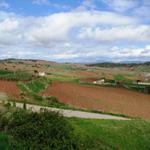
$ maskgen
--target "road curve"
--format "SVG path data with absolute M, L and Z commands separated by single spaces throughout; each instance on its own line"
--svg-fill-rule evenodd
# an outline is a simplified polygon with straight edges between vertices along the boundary
M 32 110 L 34 112 L 39 112 L 43 109 L 45 109 L 49 111 L 59 112 L 61 114 L 66 117 L 75 117 L 79 118 L 94 119 L 103 119 L 118 120 L 131 120 L 128 118 L 117 116 L 107 114 L 103 114 L 97 113 L 88 112 L 73 110 L 62 109 L 50 107 L 41 106 L 37 105 L 30 104 L 26 104 L 27 111 L 28 110 Z M 23 108 L 23 103 L 16 102 L 16 107 L 21 108 Z M 12 105 L 13 105 L 13 102 L 8 102 Z

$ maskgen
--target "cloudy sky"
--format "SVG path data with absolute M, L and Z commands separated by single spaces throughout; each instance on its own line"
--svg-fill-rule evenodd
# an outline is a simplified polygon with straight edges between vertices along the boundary
M 150 61 L 150 0 L 0 0 L 0 59 L 11 58 L 43 59 L 62 62 L 91 62 L 112 61 L 116 62 L 123 61 Z

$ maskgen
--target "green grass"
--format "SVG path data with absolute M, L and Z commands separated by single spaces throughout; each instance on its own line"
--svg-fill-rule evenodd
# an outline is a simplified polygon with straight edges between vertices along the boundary
M 47 68 L 51 68 L 58 69 L 65 71 L 84 71 L 87 69 L 79 67 L 75 66 L 74 66 L 71 64 L 56 64 L 54 65 L 46 65 Z
M 45 78 L 40 78 L 36 79 L 26 83 L 22 82 L 18 82 L 17 84 L 20 89 L 24 92 L 33 93 L 37 94 L 42 91 L 46 89 L 47 87 L 51 82 L 49 79 Z
M 128 121 L 108 120 L 101 120 L 87 119 L 71 118 L 67 118 L 67 121 L 71 124 L 74 129 L 74 133 L 78 136 L 78 140 L 80 140 L 80 149 L 83 150 L 149 150 L 150 148 L 150 143 L 149 145 L 150 137 L 150 121 L 146 121 L 138 119 L 128 120 Z M 7 150 L 8 142 L 9 144 L 8 138 L 6 135 L 0 134 L 0 150 Z
M 9 150 L 9 140 L 8 136 L 2 133 L 0 133 L 0 150 Z
M 57 100 L 57 98 L 53 97 L 40 96 L 39 93 L 45 90 L 51 82 L 53 80 L 46 78 L 39 78 L 37 79 L 36 79 L 26 83 L 24 82 L 18 82 L 17 85 L 21 90 L 22 92 L 22 96 L 23 94 L 24 98 L 20 100 L 17 99 L 17 101 L 24 102 L 32 104 L 40 105 L 44 106 L 55 107 L 60 108 L 73 109 L 73 107 L 66 104 L 62 103 Z M 15 101 L 15 99 L 10 99 L 10 101 Z
M 117 75 L 115 75 L 113 76 L 114 80 L 118 81 L 122 81 L 126 79 L 123 75 L 119 74 Z
M 22 95 L 31 99 L 41 101 L 43 100 L 43 97 L 39 95 L 38 94 L 46 89 L 51 82 L 52 81 L 46 78 L 37 78 L 39 79 L 32 80 L 26 83 L 24 82 L 18 82 L 17 85 L 21 90 L 22 91 Z
M 150 148 L 150 121 L 139 120 L 123 121 L 102 120 L 79 119 L 73 118 L 72 119 L 68 119 L 74 127 L 76 132 L 76 133 L 80 134 L 82 141 L 84 149 L 91 150 L 101 150 L 100 145 L 105 145 L 114 150 L 149 150 Z
M 20 71 L 14 71 L 16 72 L 12 71 L 4 70 L 0 70 L 0 80 L 9 80 L 20 81 L 24 81 L 31 80 L 32 79 L 32 75 L 26 72 Z
M 0 117 L 0 131 L 4 133 L 5 133 L 5 135 L 1 133 L 0 134 L 0 150 L 78 150 L 79 148 L 78 139 L 75 134 L 73 128 L 70 124 L 65 117 L 56 112 L 49 112 L 45 111 L 38 113 L 28 111 L 19 109 L 14 110 L 13 112 L 9 110 L 6 112 L 1 114 Z
M 75 83 L 79 82 L 79 78 L 71 77 L 66 76 L 62 76 L 58 75 L 60 76 L 56 75 L 54 77 L 53 75 L 50 79 L 50 80 L 55 81 L 59 81 L 72 82 L 77 82 Z
M 142 85 L 129 83 L 125 83 L 124 86 L 126 88 L 130 90 L 133 90 L 145 93 L 149 94 L 148 93 L 146 90 L 148 88 L 150 88 L 150 85 Z

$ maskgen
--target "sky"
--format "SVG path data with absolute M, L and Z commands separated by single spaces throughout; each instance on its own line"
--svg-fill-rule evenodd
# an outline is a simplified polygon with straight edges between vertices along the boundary
M 64 62 L 80 62 L 84 63 L 105 62 L 140 61 L 150 61 L 150 0 L 0 0 L 0 59 L 14 58 L 21 59 L 37 59 Z

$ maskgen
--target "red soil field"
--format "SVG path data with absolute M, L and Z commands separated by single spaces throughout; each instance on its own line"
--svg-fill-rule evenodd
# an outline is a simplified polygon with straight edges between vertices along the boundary
M 76 106 L 81 108 L 96 109 L 102 110 L 108 112 L 125 114 L 130 116 L 137 117 L 141 117 L 146 119 L 150 119 L 150 95 L 140 93 L 121 88 L 102 87 L 96 86 L 79 85 L 74 83 L 62 82 L 54 82 L 53 84 L 49 86 L 43 94 L 43 95 L 50 96 L 56 96 L 62 102 Z
M 0 80 L 0 92 L 5 92 L 11 96 L 19 96 L 20 92 L 19 88 L 16 86 L 16 82 L 12 81 L 6 81 Z

